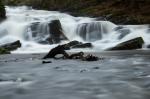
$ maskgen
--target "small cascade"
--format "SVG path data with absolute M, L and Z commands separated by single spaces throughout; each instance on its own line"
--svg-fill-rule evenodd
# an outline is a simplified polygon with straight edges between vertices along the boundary
M 35 22 L 33 23 L 32 23 L 28 26 L 26 30 L 27 30 L 25 34 L 24 33 L 25 37 L 24 35 L 25 39 L 25 40 L 30 41 L 28 40 L 34 41 L 39 43 L 43 43 L 48 44 L 47 38 L 48 39 L 50 33 L 49 32 L 49 28 L 48 24 L 50 23 L 44 22 Z
M 116 25 L 108 21 L 94 21 L 96 22 L 85 23 L 79 24 L 77 30 L 77 34 L 82 38 L 84 39 L 82 40 L 88 41 L 92 41 L 101 40 L 103 37 L 105 35 L 112 32 L 115 27 L 117 27 Z

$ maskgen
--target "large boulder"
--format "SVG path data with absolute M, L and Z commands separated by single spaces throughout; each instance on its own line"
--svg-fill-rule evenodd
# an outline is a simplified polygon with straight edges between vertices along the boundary
M 50 39 L 51 41 L 50 42 L 56 43 L 60 43 L 61 40 L 68 40 L 68 38 L 64 35 L 61 24 L 59 20 L 54 20 L 50 22 L 49 25 L 49 27 L 50 31 L 49 29 L 50 33 Z
M 1 45 L 0 44 L 0 49 L 4 49 L 8 51 L 12 51 L 16 50 L 16 49 L 21 47 L 21 44 L 19 40 L 14 42 Z
M 138 49 L 142 48 L 142 46 L 144 43 L 144 41 L 142 37 L 138 37 L 133 39 L 132 39 L 128 41 L 126 41 L 117 45 L 114 47 L 108 49 L 106 49 L 110 51 L 117 50 L 131 50 Z

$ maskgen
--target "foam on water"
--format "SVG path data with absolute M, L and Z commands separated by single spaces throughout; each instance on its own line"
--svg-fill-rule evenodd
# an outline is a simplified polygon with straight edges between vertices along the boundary
M 145 42 L 145 47 L 150 44 L 150 35 L 149 26 L 147 25 L 136 25 L 118 26 L 108 21 L 98 21 L 93 18 L 85 17 L 74 17 L 70 15 L 67 14 L 54 11 L 35 10 L 29 7 L 24 6 L 20 7 L 8 7 L 7 5 L 6 9 L 7 15 L 7 20 L 0 24 L 0 44 L 2 44 L 15 41 L 16 40 L 20 40 L 22 44 L 22 47 L 16 51 L 13 52 L 16 53 L 32 53 L 47 52 L 47 51 L 57 45 L 48 45 L 50 44 L 43 45 L 38 42 L 43 41 L 50 35 L 49 30 L 48 23 L 52 21 L 53 20 L 59 19 L 62 25 L 63 30 L 64 34 L 68 37 L 70 41 L 72 40 L 76 40 L 84 42 L 91 42 L 95 45 L 93 49 L 85 49 L 85 51 L 101 51 L 106 49 L 107 48 L 114 46 L 119 43 L 139 36 L 143 37 Z M 36 31 L 31 31 L 31 27 L 34 23 L 36 27 Z M 33 32 L 35 32 L 37 36 L 33 36 Z

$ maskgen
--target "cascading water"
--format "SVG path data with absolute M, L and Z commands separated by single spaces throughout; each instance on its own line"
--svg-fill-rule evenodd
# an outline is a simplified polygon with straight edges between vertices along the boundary
M 6 7 L 7 15 L 7 20 L 0 24 L 0 44 L 11 42 L 16 40 L 20 40 L 23 46 L 14 53 L 33 53 L 46 52 L 55 45 L 49 45 L 46 41 L 50 34 L 49 27 L 48 23 L 49 24 L 52 20 L 60 20 L 65 36 L 71 40 L 76 40 L 84 42 L 91 42 L 95 46 L 92 50 L 91 48 L 90 51 L 100 51 L 113 46 L 121 42 L 131 39 L 135 37 L 139 37 L 139 36 L 143 37 L 145 41 L 145 45 L 149 45 L 150 43 L 149 38 L 150 40 L 150 34 L 149 27 L 148 25 L 126 26 L 118 26 L 108 21 L 97 21 L 93 18 L 83 17 L 74 17 L 67 14 L 52 11 L 34 10 L 31 8 L 23 6 L 24 7 Z M 41 44 L 44 42 L 46 44 Z
M 99 21 L 93 21 L 95 22 L 85 23 L 79 24 L 79 26 L 77 28 L 77 34 L 85 40 L 88 41 L 94 41 L 102 39 L 104 35 L 106 35 L 108 33 L 112 32 L 112 30 L 116 27 L 118 27 L 116 25 L 110 22 L 106 21 L 101 21 L 97 22 Z

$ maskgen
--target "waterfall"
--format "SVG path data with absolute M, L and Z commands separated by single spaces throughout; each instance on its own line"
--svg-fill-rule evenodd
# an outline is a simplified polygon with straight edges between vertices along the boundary
M 116 27 L 118 26 L 108 21 L 98 21 L 100 22 L 96 21 L 95 22 L 85 23 L 79 24 L 78 28 L 77 29 L 77 34 L 85 40 L 88 41 L 92 41 L 101 40 L 105 34 L 112 32 L 115 27 Z
M 52 37 L 50 31 L 49 23 L 54 20 L 59 20 L 61 24 L 62 28 L 62 31 L 67 38 L 71 41 L 76 40 L 84 42 L 91 42 L 94 46 L 94 48 L 89 50 L 96 51 L 101 51 L 105 49 L 115 45 L 119 43 L 139 36 L 143 37 L 143 38 L 145 42 L 145 46 L 150 45 L 150 27 L 147 25 L 125 25 L 119 26 L 114 24 L 114 23 L 107 21 L 97 21 L 93 18 L 85 17 L 73 17 L 73 16 L 55 11 L 53 11 L 35 10 L 29 7 L 24 6 L 20 7 L 10 7 L 6 6 L 7 20 L 0 24 L 0 44 L 8 43 L 13 41 L 20 40 L 22 44 L 22 47 L 16 51 L 14 52 L 19 53 L 28 53 L 45 52 L 49 51 L 49 49 L 57 45 L 53 44 L 49 45 L 49 38 Z M 67 42 L 62 40 L 60 43 Z

